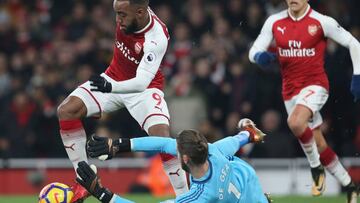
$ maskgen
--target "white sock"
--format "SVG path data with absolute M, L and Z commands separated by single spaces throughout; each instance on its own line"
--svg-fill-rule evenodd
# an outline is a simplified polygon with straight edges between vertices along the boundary
M 311 140 L 307 143 L 302 143 L 299 139 L 299 142 L 307 158 L 311 168 L 314 168 L 319 166 L 320 164 L 321 166 L 320 159 L 320 155 L 319 155 L 315 141 L 312 137 Z
M 163 167 L 168 177 L 175 192 L 176 196 L 178 196 L 185 193 L 189 191 L 187 182 L 186 173 L 181 167 L 180 161 L 176 158 L 174 158 L 164 162 L 163 163 Z
M 331 163 L 324 167 L 341 183 L 342 186 L 346 186 L 351 183 L 351 178 L 348 173 L 339 160 L 337 156 Z
M 88 162 L 87 156 L 86 153 L 86 134 L 84 129 L 82 128 L 81 128 L 74 131 L 66 131 L 60 130 L 61 136 L 64 146 L 69 158 L 73 165 L 75 170 L 76 171 L 79 162 L 84 161 Z

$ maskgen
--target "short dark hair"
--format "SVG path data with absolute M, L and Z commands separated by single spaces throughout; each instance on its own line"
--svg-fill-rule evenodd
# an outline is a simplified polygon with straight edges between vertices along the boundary
M 146 6 L 146 8 L 149 4 L 149 0 L 126 0 L 124 1 L 129 1 L 130 4 L 134 4 Z
M 176 137 L 178 148 L 180 155 L 185 155 L 189 156 L 190 160 L 190 164 L 191 163 L 195 165 L 200 165 L 205 163 L 208 157 L 208 144 L 206 138 L 196 130 L 185 130 L 180 133 Z
M 149 0 L 129 0 L 131 5 L 132 4 L 147 5 L 148 7 L 149 3 Z

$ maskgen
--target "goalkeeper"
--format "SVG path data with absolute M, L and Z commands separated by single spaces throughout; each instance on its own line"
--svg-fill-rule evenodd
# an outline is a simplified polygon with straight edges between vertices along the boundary
M 150 137 L 127 139 L 121 139 L 113 140 L 109 138 L 99 137 L 95 135 L 88 141 L 87 149 L 89 156 L 94 157 L 105 156 L 109 159 L 119 152 L 138 151 L 166 153 L 178 156 L 182 165 L 182 168 L 190 174 L 190 191 L 177 197 L 169 202 L 184 203 L 196 202 L 197 203 L 225 202 L 232 203 L 266 203 L 270 202 L 262 190 L 254 169 L 248 164 L 239 158 L 233 155 L 244 145 L 251 142 L 261 142 L 265 134 L 255 127 L 254 123 L 248 119 L 243 119 L 239 122 L 239 126 L 242 131 L 235 136 L 227 137 L 212 144 L 207 143 L 206 138 L 198 132 L 194 130 L 184 130 L 175 139 L 156 137 Z M 131 201 L 114 194 L 109 190 L 101 185 L 94 165 L 90 166 L 85 162 L 80 162 L 77 172 L 81 179 L 77 177 L 77 181 L 88 190 L 91 194 L 104 203 L 131 203 Z

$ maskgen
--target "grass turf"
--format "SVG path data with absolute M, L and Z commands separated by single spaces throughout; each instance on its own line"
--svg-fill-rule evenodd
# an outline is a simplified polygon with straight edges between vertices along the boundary
M 344 195 L 340 196 L 332 197 L 318 197 L 296 196 L 289 196 L 277 197 L 273 197 L 273 203 L 345 203 L 346 199 Z M 33 203 L 37 202 L 37 197 L 35 196 L 0 196 L 0 203 Z M 157 203 L 163 200 L 169 199 L 171 198 L 155 198 L 150 195 L 145 194 L 143 195 L 128 195 L 124 196 L 129 199 L 138 203 Z M 90 198 L 85 201 L 85 203 L 97 203 L 100 202 L 93 198 Z

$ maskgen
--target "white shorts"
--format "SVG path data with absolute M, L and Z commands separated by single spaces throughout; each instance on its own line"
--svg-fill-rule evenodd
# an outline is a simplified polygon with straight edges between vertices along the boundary
M 87 109 L 87 117 L 92 116 L 99 116 L 103 112 L 107 113 L 115 111 L 124 107 L 129 111 L 132 116 L 147 133 L 151 126 L 159 124 L 165 124 L 169 125 L 169 120 L 170 118 L 167 105 L 164 99 L 164 95 L 162 91 L 156 88 L 147 89 L 143 92 L 137 93 L 128 93 L 124 94 L 114 93 L 104 93 L 96 91 L 91 91 L 90 81 L 87 81 L 72 92 L 69 96 L 75 96 L 81 99 L 84 103 Z M 101 76 L 105 77 L 109 82 L 116 82 L 104 73 L 102 73 Z
M 329 96 L 328 92 L 324 87 L 316 85 L 312 85 L 306 87 L 301 90 L 299 94 L 293 97 L 289 100 L 284 101 L 285 105 L 288 115 L 290 115 L 294 109 L 296 105 L 300 104 L 307 107 L 312 111 L 313 115 L 312 119 L 309 122 L 309 127 L 312 129 L 316 128 L 321 125 L 323 121 L 320 112 L 319 112 L 326 102 Z

